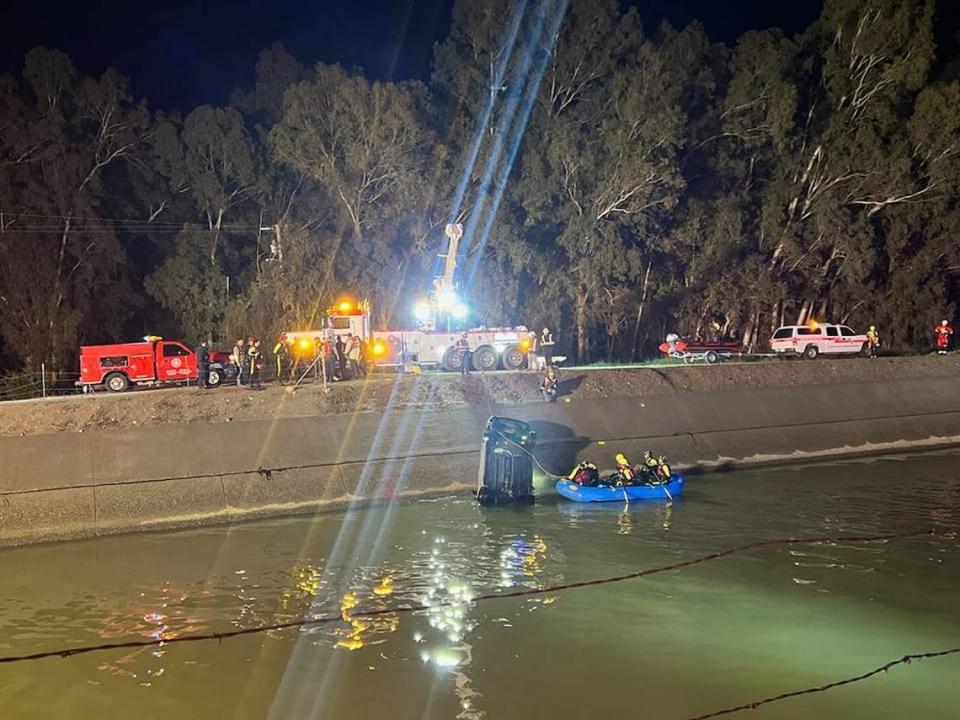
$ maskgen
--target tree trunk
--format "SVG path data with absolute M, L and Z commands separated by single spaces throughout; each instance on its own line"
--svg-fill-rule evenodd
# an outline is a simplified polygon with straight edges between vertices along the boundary
M 641 297 L 639 302 L 631 346 L 631 360 L 637 359 L 638 351 L 638 343 L 641 324 L 642 319 L 648 292 L 648 285 L 650 273 L 652 265 L 652 261 L 650 261 L 646 270 L 643 283 Z
M 581 287 L 577 290 L 576 303 L 577 352 L 577 360 L 580 365 L 588 361 L 589 347 L 586 331 L 586 305 L 589 293 Z
M 220 208 L 217 213 L 216 221 L 209 224 L 213 234 L 211 245 L 210 261 L 212 266 L 216 267 L 216 259 L 219 237 L 222 225 L 223 208 Z

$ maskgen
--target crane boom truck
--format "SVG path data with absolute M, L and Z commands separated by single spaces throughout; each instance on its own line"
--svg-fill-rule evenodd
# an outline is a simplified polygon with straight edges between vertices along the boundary
M 324 330 L 286 331 L 282 336 L 286 342 L 302 353 L 309 350 L 321 339 L 334 340 L 336 336 L 357 335 L 367 344 L 369 358 L 379 367 L 408 368 L 440 368 L 447 371 L 459 371 L 462 359 L 455 346 L 460 332 L 466 332 L 473 369 L 486 371 L 501 368 L 515 371 L 525 366 L 532 339 L 526 326 L 472 329 L 464 331 L 452 331 L 452 321 L 465 319 L 469 310 L 458 296 L 454 282 L 457 254 L 463 229 L 461 224 L 448 224 L 444 230 L 448 241 L 445 252 L 437 255 L 443 259 L 443 274 L 436 278 L 429 299 L 417 302 L 413 311 L 419 326 L 413 329 L 371 329 L 370 308 L 368 301 L 356 303 L 345 300 L 327 310 Z

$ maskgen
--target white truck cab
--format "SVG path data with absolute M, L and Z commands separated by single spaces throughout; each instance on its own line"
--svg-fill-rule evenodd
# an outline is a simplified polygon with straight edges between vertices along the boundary
M 771 350 L 778 355 L 800 355 L 811 360 L 822 354 L 829 355 L 837 355 L 862 353 L 866 347 L 867 339 L 865 334 L 859 334 L 847 326 L 827 323 L 810 323 L 806 325 L 782 326 L 775 331 L 771 339 Z

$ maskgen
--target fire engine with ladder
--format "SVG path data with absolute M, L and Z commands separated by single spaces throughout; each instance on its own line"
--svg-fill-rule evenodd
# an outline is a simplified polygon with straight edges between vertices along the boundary
M 323 330 L 285 331 L 280 338 L 300 354 L 310 350 L 319 339 L 334 341 L 337 336 L 356 335 L 366 343 L 369 357 L 377 366 L 404 370 L 416 368 L 457 371 L 461 369 L 462 354 L 457 351 L 456 340 L 465 332 L 468 341 L 472 368 L 481 372 L 498 369 L 517 370 L 525 367 L 534 339 L 525 326 L 452 330 L 453 324 L 466 318 L 469 310 L 458 295 L 454 281 L 457 253 L 463 230 L 462 224 L 447 224 L 445 234 L 449 241 L 445 253 L 438 255 L 443 261 L 443 274 L 435 278 L 430 297 L 417 303 L 413 311 L 419 326 L 414 329 L 371 329 L 370 304 L 365 300 L 355 303 L 345 299 L 328 310 Z

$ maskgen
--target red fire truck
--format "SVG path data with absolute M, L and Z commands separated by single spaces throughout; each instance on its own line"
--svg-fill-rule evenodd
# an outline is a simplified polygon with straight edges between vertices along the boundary
M 178 341 L 170 341 L 154 336 L 149 336 L 140 342 L 86 346 L 80 347 L 80 378 L 77 384 L 86 390 L 101 385 L 111 392 L 120 392 L 126 390 L 132 385 L 153 385 L 168 383 L 196 381 L 198 377 L 196 355 L 186 345 Z M 229 372 L 229 358 L 227 354 L 210 351 L 210 372 L 208 382 L 210 386 L 218 386 Z

